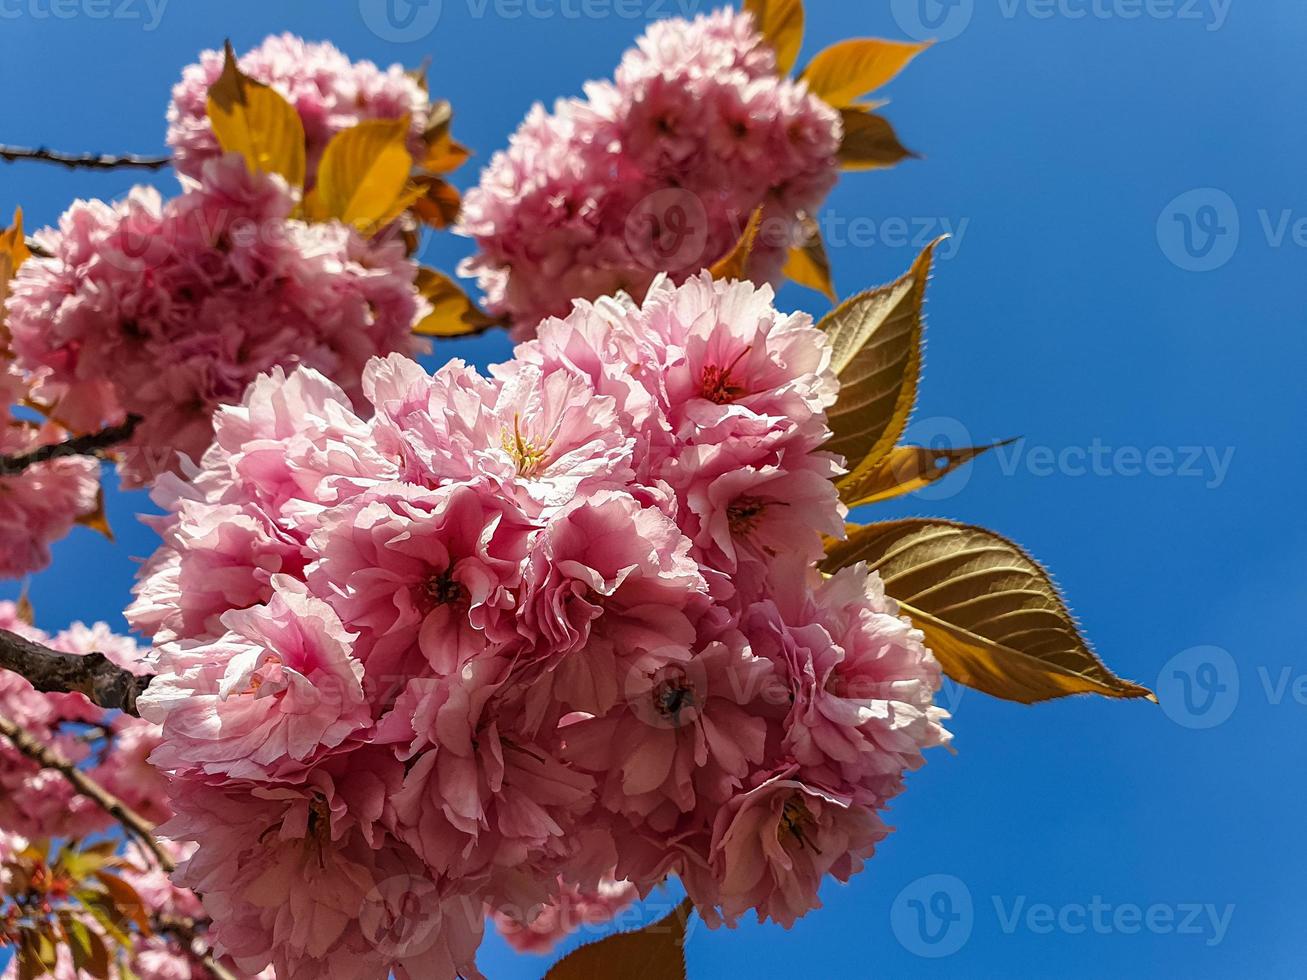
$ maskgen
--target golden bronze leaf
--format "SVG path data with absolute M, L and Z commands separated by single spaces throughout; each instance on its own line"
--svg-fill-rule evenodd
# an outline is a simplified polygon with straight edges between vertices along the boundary
M 850 528 L 847 541 L 830 543 L 822 569 L 830 573 L 861 561 L 880 574 L 887 592 L 921 631 L 949 678 L 1004 700 L 1031 703 L 1087 692 L 1114 698 L 1157 698 L 1146 688 L 1115 676 L 1092 651 L 1048 574 L 1021 547 L 984 528 L 933 519 L 910 519 Z
M 942 479 L 980 455 L 994 448 L 1010 444 L 1013 440 L 1006 440 L 988 446 L 936 449 L 918 446 L 897 446 L 884 459 L 862 475 L 856 484 L 841 490 L 841 499 L 847 506 L 852 507 L 888 500 L 914 492 Z
M 889 82 L 919 53 L 931 43 L 901 42 L 870 38 L 860 38 L 838 42 L 818 53 L 801 75 L 813 93 L 837 109 L 854 106 L 860 98 Z
M 560 960 L 545 976 L 545 980 L 686 980 L 684 949 L 686 925 L 693 908 L 687 898 L 668 915 L 641 930 L 617 934 L 581 947 Z
M 747 268 L 761 224 L 762 208 L 757 208 L 752 214 L 743 232 L 730 251 L 710 267 L 712 278 L 716 280 L 743 280 L 747 278 Z
M 337 219 L 368 233 L 396 218 L 407 203 L 412 158 L 407 147 L 409 116 L 398 119 L 367 120 L 336 134 L 326 146 L 319 169 L 309 214 L 315 220 Z
M 303 188 L 306 172 L 305 132 L 297 110 L 275 90 L 244 75 L 239 69 L 230 41 L 225 47 L 226 57 L 221 77 L 209 88 L 207 106 L 209 119 L 217 141 L 224 151 L 240 153 L 251 172 L 274 173 L 283 176 L 293 188 Z
M 494 326 L 501 325 L 502 321 L 488 315 L 450 278 L 437 270 L 421 267 L 418 271 L 416 286 L 421 295 L 432 305 L 432 311 L 414 327 L 414 332 L 422 335 L 448 338 L 475 334 Z
M 775 52 L 778 72 L 782 76 L 787 75 L 792 69 L 798 58 L 804 31 L 804 10 L 802 0 L 744 0 L 743 9 L 753 15 L 756 27 Z
M 894 283 L 867 291 L 844 302 L 821 321 L 833 348 L 833 365 L 841 384 L 837 402 L 828 412 L 828 422 L 833 434 L 825 448 L 844 457 L 850 472 L 837 481 L 842 494 L 857 498 L 860 484 L 887 457 L 905 430 L 915 399 L 920 374 L 923 326 L 922 313 L 925 290 L 935 243 L 920 254 L 909 272 Z
M 918 155 L 903 146 L 889 121 L 882 116 L 857 108 L 843 108 L 841 112 L 843 127 L 843 136 L 837 157 L 844 170 L 859 171 L 891 167 L 904 160 Z

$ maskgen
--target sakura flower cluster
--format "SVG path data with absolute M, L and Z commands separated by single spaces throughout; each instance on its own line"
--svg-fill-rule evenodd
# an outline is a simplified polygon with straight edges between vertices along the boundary
M 416 158 L 423 152 L 422 136 L 433 112 L 423 83 L 397 64 L 383 70 L 370 61 L 353 62 L 329 42 L 313 43 L 288 33 L 267 37 L 262 44 L 239 58 L 238 67 L 245 76 L 273 88 L 297 110 L 305 130 L 309 187 L 323 152 L 332 135 L 366 120 L 410 118 L 410 149 Z M 209 49 L 201 54 L 199 62 L 184 69 L 181 81 L 174 87 L 168 111 L 168 141 L 178 173 L 202 183 L 204 164 L 222 155 L 207 115 L 208 90 L 223 74 L 224 52 Z
M 359 417 L 346 393 L 313 369 L 273 370 L 216 418 L 215 442 L 188 479 L 167 478 L 155 490 L 165 544 L 146 567 L 129 619 L 156 642 L 158 674 L 139 704 L 164 733 L 152 760 L 168 772 L 177 816 L 162 832 L 199 846 L 178 879 L 204 896 L 218 943 L 249 973 L 273 964 L 279 978 L 471 977 L 487 907 L 519 946 L 541 949 L 566 928 L 604 917 L 676 874 L 707 921 L 731 924 L 747 912 L 788 925 L 816 905 L 819 883 L 855 874 L 887 831 L 878 814 L 928 748 L 948 738 L 932 700 L 939 666 L 866 568 L 853 566 L 826 580 L 814 570 L 824 536 L 844 533 L 824 412 L 838 393 L 826 339 L 806 315 L 777 312 L 770 288 L 701 276 L 679 285 L 660 277 L 639 306 L 625 296 L 580 303 L 484 376 L 458 360 L 431 374 L 401 355 L 369 362 L 361 381 L 372 416 Z
M 623 290 L 640 299 L 658 273 L 667 272 L 678 283 L 728 253 L 760 207 L 765 229 L 751 257 L 750 278 L 757 282 L 777 280 L 801 213 L 816 209 L 835 182 L 842 129 L 839 114 L 808 91 L 804 83 L 778 77 L 775 56 L 748 14 L 725 10 L 709 15 L 655 22 L 623 59 L 614 80 L 588 83 L 585 98 L 560 100 L 551 114 L 537 103 L 505 151 L 495 154 L 477 187 L 466 195 L 460 231 L 474 238 L 479 251 L 460 271 L 477 277 L 492 311 L 511 316 L 520 337 L 527 337 L 541 317 L 566 314 L 574 297 L 593 299 Z
M 153 189 L 137 188 L 123 202 L 78 201 L 60 218 L 59 227 L 35 235 L 48 255 L 24 262 L 13 282 L 7 305 L 15 359 L 63 425 L 86 432 L 137 414 L 142 420 L 124 451 L 121 473 L 126 486 L 146 485 L 160 472 L 177 468 L 183 455 L 198 458 L 211 440 L 214 408 L 239 401 L 250 381 L 275 365 L 305 364 L 331 375 L 351 396 L 360 397 L 362 368 L 370 356 L 414 349 L 410 329 L 422 306 L 412 287 L 416 269 L 399 240 L 367 240 L 341 222 L 308 224 L 290 217 L 295 200 L 280 177 L 250 173 L 237 155 L 207 160 L 198 186 L 164 204 Z
M 50 545 L 65 536 L 79 518 L 92 514 L 98 506 L 99 463 L 87 457 L 66 457 L 34 464 L 19 472 L 0 476 L 0 578 L 17 578 L 46 568 L 51 562 Z M 47 419 L 38 421 L 30 412 L 25 417 L 18 407 L 29 392 L 22 378 L 10 368 L 0 364 L 0 457 L 20 456 L 45 445 L 61 442 L 68 435 L 60 425 Z

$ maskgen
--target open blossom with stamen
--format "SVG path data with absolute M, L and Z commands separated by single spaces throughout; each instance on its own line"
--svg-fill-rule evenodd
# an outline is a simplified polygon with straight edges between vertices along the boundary
M 535 948 L 578 924 L 601 883 L 623 881 L 621 902 L 676 873 L 710 923 L 733 922 L 750 909 L 787 924 L 815 905 L 818 884 L 854 874 L 886 831 L 877 816 L 927 748 L 947 739 L 932 701 L 939 667 L 864 568 L 823 579 L 813 568 L 824 535 L 841 535 L 843 512 L 831 483 L 842 462 L 822 450 L 835 383 L 826 340 L 807 317 L 776 312 L 770 288 L 703 277 L 680 285 L 659 278 L 641 303 L 626 295 L 582 303 L 485 375 L 457 360 L 432 374 L 400 356 L 374 359 L 361 374 L 366 410 L 356 416 L 346 395 L 309 368 L 268 374 L 215 419 L 216 440 L 189 477 L 161 485 L 163 549 L 147 565 L 131 620 L 159 636 L 160 676 L 141 703 L 165 727 L 155 760 L 168 770 L 181 814 L 169 831 L 198 846 L 181 879 L 202 893 L 224 946 L 249 970 L 275 962 L 280 977 L 470 976 L 484 908 Z M 441 906 L 428 921 L 429 960 L 392 936 L 415 928 L 392 899 L 395 879 Z
M 756 210 L 762 208 L 765 227 L 751 258 L 750 277 L 760 282 L 777 278 L 801 214 L 817 208 L 835 182 L 841 130 L 840 114 L 808 92 L 804 83 L 778 77 L 774 54 L 748 14 L 725 10 L 693 18 L 656 22 L 624 57 L 613 81 L 588 83 L 584 99 L 559 100 L 552 114 L 535 105 L 506 150 L 493 156 L 479 186 L 466 195 L 459 230 L 475 240 L 479 251 L 462 270 L 477 277 L 492 310 L 511 316 L 519 336 L 529 336 L 543 317 L 565 315 L 574 298 L 594 299 L 623 289 L 640 299 L 660 271 L 679 283 L 729 252 Z

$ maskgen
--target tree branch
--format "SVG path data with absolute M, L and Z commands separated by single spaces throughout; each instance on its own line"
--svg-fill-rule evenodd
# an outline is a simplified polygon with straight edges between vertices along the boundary
M 124 422 L 95 432 L 71 438 L 63 442 L 41 446 L 26 453 L 8 456 L 0 456 L 0 476 L 10 476 L 19 474 L 31 466 L 54 459 L 70 456 L 85 455 L 99 456 L 103 451 L 130 439 L 142 419 L 139 415 L 128 415 Z
M 120 710 L 127 714 L 139 717 L 136 700 L 148 686 L 153 677 L 139 677 L 109 661 L 103 654 L 96 652 L 85 655 L 60 653 L 12 632 L 0 629 L 0 667 L 14 672 L 28 680 L 36 690 L 46 693 L 81 693 L 101 708 Z
M 123 802 L 111 794 L 54 749 L 45 745 L 5 716 L 0 715 L 0 734 L 9 740 L 17 750 L 43 768 L 58 772 L 82 795 L 92 800 L 119 823 L 148 849 L 159 866 L 170 874 L 176 866 L 159 846 L 153 835 L 153 826 Z
M 131 154 L 117 156 L 91 153 L 73 154 L 53 150 L 44 147 L 34 148 L 0 146 L 0 159 L 10 163 L 22 160 L 33 160 L 61 165 L 70 169 L 92 169 L 96 170 L 129 169 L 160 170 L 171 162 L 171 156 L 146 156 Z
M 199 936 L 194 920 L 158 915 L 152 917 L 156 932 L 172 934 L 180 942 L 219 980 L 236 980 L 233 974 L 218 962 L 213 952 L 207 936 Z M 196 952 L 195 946 L 198 942 L 205 947 L 205 952 Z

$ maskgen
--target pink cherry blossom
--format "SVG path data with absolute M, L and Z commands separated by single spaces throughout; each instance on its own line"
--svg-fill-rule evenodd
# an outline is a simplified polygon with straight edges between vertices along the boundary
M 477 277 L 493 310 L 511 315 L 519 336 L 529 336 L 542 318 L 565 315 L 574 298 L 591 299 L 624 290 L 641 299 L 658 272 L 666 272 L 678 283 L 728 253 L 755 211 L 762 206 L 765 230 L 751 259 L 750 277 L 760 281 L 777 279 L 801 214 L 817 207 L 835 182 L 841 127 L 839 114 L 797 82 L 778 77 L 774 55 L 748 15 L 724 9 L 710 15 L 656 22 L 624 57 L 613 82 L 590 82 L 584 99 L 559 100 L 552 114 L 535 105 L 505 151 L 494 155 L 478 187 L 467 194 L 459 229 L 475 240 L 479 251 L 461 270 Z
M 799 917 L 820 906 L 817 891 L 826 874 L 845 882 L 860 869 L 888 830 L 873 810 L 856 806 L 824 789 L 801 782 L 789 770 L 779 772 L 737 797 L 719 811 L 714 823 L 712 849 L 714 866 L 721 883 L 721 909 L 728 921 L 752 909 L 760 920 L 771 919 L 788 928 Z
M 372 725 L 372 714 L 361 689 L 362 666 L 347 647 L 352 635 L 344 631 L 335 612 L 292 579 L 274 578 L 272 599 L 264 606 L 230 611 L 221 618 L 229 632 L 215 641 L 175 641 L 158 650 L 159 673 L 138 702 L 142 717 L 164 728 L 164 741 L 151 760 L 164 769 L 257 780 L 291 778 Z
M 216 414 L 211 448 L 156 488 L 163 546 L 147 564 L 130 619 L 155 638 L 158 674 L 140 704 L 163 729 L 151 759 L 165 770 L 178 814 L 168 832 L 197 846 L 177 881 L 203 894 L 219 942 L 241 970 L 299 977 L 472 976 L 484 910 L 523 948 L 540 949 L 676 874 L 709 924 L 733 923 L 749 910 L 787 925 L 815 905 L 820 882 L 856 873 L 887 829 L 878 816 L 928 749 L 949 739 L 933 702 L 940 668 L 868 570 L 857 566 L 825 579 L 816 569 L 824 536 L 842 534 L 844 512 L 832 482 L 843 462 L 826 451 L 826 412 L 838 391 L 827 340 L 805 316 L 778 313 L 769 287 L 662 277 L 640 303 L 627 295 L 582 302 L 485 374 L 456 359 L 432 374 L 399 354 L 375 358 L 360 371 L 361 406 L 312 368 L 273 369 Z
M 74 430 L 91 430 L 135 414 L 142 420 L 125 450 L 122 472 L 126 486 L 142 486 L 166 471 L 180 472 L 184 457 L 196 462 L 213 437 L 213 415 L 218 406 L 239 402 L 249 382 L 275 366 L 305 364 L 331 375 L 352 397 L 361 401 L 361 371 L 372 354 L 417 350 L 410 330 L 422 307 L 412 287 L 416 269 L 400 240 L 367 240 L 337 221 L 311 225 L 288 217 L 295 202 L 281 177 L 249 173 L 240 157 L 231 155 L 206 162 L 201 184 L 165 204 L 154 190 L 137 189 L 122 203 L 78 202 L 61 218 L 59 228 L 35 235 L 50 257 L 33 257 L 18 270 L 7 305 L 17 367 L 37 381 L 37 394 L 53 406 L 52 414 Z

